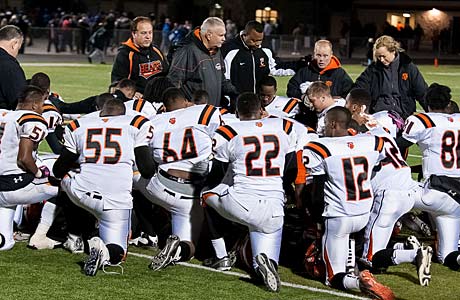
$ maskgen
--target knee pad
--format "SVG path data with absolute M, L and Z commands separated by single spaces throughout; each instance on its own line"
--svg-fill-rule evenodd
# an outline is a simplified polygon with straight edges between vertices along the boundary
M 5 244 L 5 238 L 0 232 L 0 248 L 2 248 Z
M 109 252 L 110 258 L 110 263 L 113 264 L 118 264 L 123 258 L 125 253 L 123 249 L 120 245 L 114 244 L 107 244 L 106 246 Z
M 375 269 L 385 269 L 395 264 L 394 263 L 392 257 L 393 257 L 394 249 L 384 249 L 375 253 L 372 258 L 372 268 Z
M 342 272 L 334 275 L 330 282 L 331 287 L 341 290 L 346 290 L 346 289 L 343 283 L 343 278 L 348 274 L 344 272 Z
M 460 266 L 457 260 L 460 254 L 460 252 L 458 251 L 454 251 L 450 253 L 445 257 L 444 262 L 443 264 L 453 270 L 456 271 L 460 269 Z

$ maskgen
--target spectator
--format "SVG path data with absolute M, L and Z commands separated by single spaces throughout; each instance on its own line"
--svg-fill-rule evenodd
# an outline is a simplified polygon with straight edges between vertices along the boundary
M 232 20 L 228 19 L 226 21 L 226 34 L 225 36 L 227 40 L 228 40 L 235 37 L 237 34 L 237 29 L 236 25 Z
M 333 54 L 331 41 L 326 40 L 320 40 L 315 43 L 313 58 L 306 67 L 300 69 L 289 81 L 287 88 L 287 96 L 290 97 L 301 98 L 312 81 L 323 81 L 330 87 L 332 96 L 345 98 L 348 93 L 351 89 L 353 82 L 351 78 L 341 66 L 340 61 Z
M 300 54 L 299 49 L 300 43 L 301 45 L 301 41 L 303 34 L 304 29 L 304 25 L 303 23 L 299 23 L 293 30 L 292 33 L 294 40 L 294 48 L 292 54 L 293 55 L 298 55 Z
M 364 88 L 370 93 L 373 100 L 370 109 L 370 114 L 384 110 L 395 111 L 405 119 L 413 113 L 416 109 L 416 99 L 424 106 L 423 98 L 427 88 L 427 84 L 419 70 L 408 55 L 404 53 L 399 43 L 390 36 L 385 35 L 378 38 L 374 45 L 373 52 L 374 60 L 361 74 L 356 80 L 355 87 Z
M 59 41 L 58 33 L 59 29 L 59 18 L 56 14 L 53 19 L 49 20 L 48 25 L 48 41 L 47 52 L 50 52 L 51 49 L 51 45 L 54 45 L 56 53 L 60 52 Z
M 247 92 L 251 92 L 256 93 L 256 86 L 266 75 L 284 76 L 290 76 L 295 74 L 294 70 L 290 69 L 281 69 L 285 66 L 277 66 L 271 50 L 262 46 L 264 35 L 264 26 L 260 23 L 256 21 L 249 21 L 246 25 L 244 30 L 237 36 L 230 40 L 225 42 L 222 47 L 222 53 L 225 63 L 225 77 L 231 80 L 232 83 L 240 93 Z
M 110 33 L 109 32 L 106 28 L 107 24 L 104 24 L 100 23 L 98 28 L 91 36 L 89 40 L 89 42 L 92 48 L 93 48 L 91 53 L 89 54 L 88 59 L 89 63 L 92 63 L 95 58 L 99 59 L 99 60 L 101 64 L 105 64 L 105 58 L 104 49 L 109 38 Z
M 414 50 L 417 51 L 419 50 L 420 43 L 422 36 L 423 38 L 424 32 L 420 24 L 417 24 L 417 25 L 414 30 Z
M 77 53 L 85 54 L 87 49 L 87 43 L 89 39 L 90 35 L 90 27 L 88 18 L 86 15 L 82 15 L 82 16 L 78 21 L 77 26 L 80 33 L 80 38 L 79 43 L 77 46 Z
M 153 32 L 152 22 L 149 18 L 140 16 L 134 19 L 131 26 L 131 36 L 119 49 L 112 70 L 111 77 L 111 81 L 117 81 L 126 78 L 136 81 L 136 89 L 138 93 L 142 94 L 148 81 L 152 78 L 166 74 L 168 69 L 168 64 L 162 52 L 152 44 Z
M 235 98 L 237 94 L 235 87 L 225 77 L 225 68 L 224 61 L 221 55 L 220 48 L 225 40 L 225 24 L 220 18 L 214 17 L 209 17 L 202 23 L 201 27 L 196 28 L 183 40 L 182 47 L 174 53 L 170 70 L 168 77 L 174 85 L 182 89 L 187 99 L 192 99 L 194 90 L 206 90 L 209 94 L 211 100 L 209 104 L 217 106 L 225 106 L 226 103 L 220 101 L 223 94 Z
M 26 80 L 25 75 L 16 58 L 23 42 L 23 34 L 17 26 L 11 25 L 6 25 L 0 29 L 0 63 L 1 67 L 0 80 L 0 108 L 11 110 L 15 110 L 18 96 L 26 86 Z
M 169 18 L 166 18 L 162 28 L 162 38 L 160 48 L 163 53 L 166 53 L 169 49 L 170 44 L 169 35 L 171 31 L 171 22 Z

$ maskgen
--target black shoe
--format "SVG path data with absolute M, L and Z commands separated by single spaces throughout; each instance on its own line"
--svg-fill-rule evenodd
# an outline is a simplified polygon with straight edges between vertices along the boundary
M 263 279 L 265 285 L 269 291 L 274 292 L 279 292 L 280 286 L 281 284 L 279 275 L 273 263 L 267 256 L 264 252 L 256 256 L 256 262 L 258 266 L 258 270 Z
M 88 61 L 91 65 L 92 63 L 92 58 L 88 56 L 87 59 L 88 57 Z

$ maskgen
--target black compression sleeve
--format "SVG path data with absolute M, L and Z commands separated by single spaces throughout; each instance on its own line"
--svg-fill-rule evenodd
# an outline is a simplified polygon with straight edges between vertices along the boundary
M 58 158 L 53 167 L 53 172 L 56 178 L 61 178 L 65 176 L 67 172 L 71 169 L 73 165 L 77 160 L 79 156 L 80 155 L 71 152 L 65 148 L 64 147 L 61 154 Z
M 141 146 L 134 149 L 135 157 L 136 164 L 140 173 L 143 177 L 148 179 L 149 178 L 153 177 L 154 174 L 156 169 L 154 160 L 150 150 L 148 146 Z
M 210 172 L 207 177 L 207 181 L 206 186 L 210 189 L 211 189 L 215 187 L 222 182 L 222 180 L 224 177 L 227 171 L 228 165 L 228 163 L 227 163 L 214 159 L 212 163 L 212 167 Z
M 62 152 L 63 146 L 63 145 L 59 140 L 54 131 L 53 133 L 49 133 L 46 137 L 46 140 L 47 142 L 54 154 L 59 154 Z

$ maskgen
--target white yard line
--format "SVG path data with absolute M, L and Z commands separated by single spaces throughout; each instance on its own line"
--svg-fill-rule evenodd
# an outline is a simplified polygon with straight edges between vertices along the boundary
M 431 75 L 450 76 L 459 76 L 460 74 L 459 72 L 426 72 L 426 74 Z
M 21 63 L 21 66 L 40 67 L 94 67 L 97 65 L 93 65 L 88 63 Z
M 412 154 L 408 154 L 409 157 L 421 158 L 424 156 L 420 155 Z
M 353 299 L 370 299 L 364 297 L 358 296 L 337 291 L 321 289 L 304 285 L 297 284 L 286 282 L 281 282 L 282 286 L 285 286 L 295 288 L 321 293 L 342 297 Z M 227 275 L 230 275 L 242 278 L 246 278 L 249 279 L 250 277 L 249 275 L 236 272 L 228 271 L 221 271 L 199 265 L 183 262 L 179 262 L 178 264 L 183 266 L 215 272 Z M 132 252 L 128 252 L 128 255 L 132 255 L 138 257 L 144 258 L 151 259 L 152 257 L 148 255 Z

